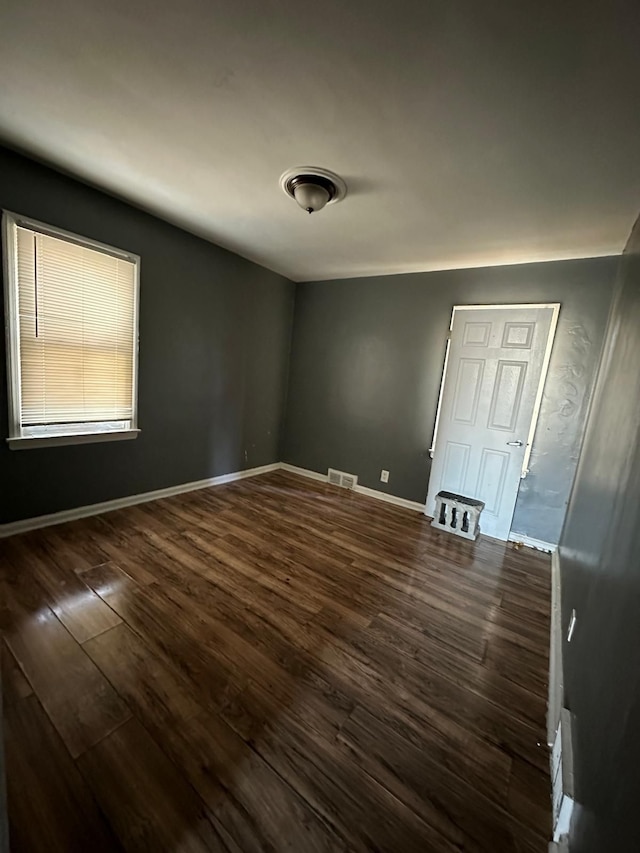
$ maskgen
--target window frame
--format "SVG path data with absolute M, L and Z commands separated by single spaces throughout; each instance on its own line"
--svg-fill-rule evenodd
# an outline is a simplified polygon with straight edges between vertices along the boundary
M 7 442 L 11 449 L 28 449 L 37 447 L 80 444 L 135 439 L 140 432 L 138 425 L 138 375 L 139 329 L 140 256 L 132 253 L 7 210 L 2 211 L 2 246 L 4 262 L 4 295 L 9 431 Z M 97 430 L 90 432 L 64 432 L 43 436 L 24 435 L 20 417 L 21 407 L 20 327 L 18 290 L 16 226 L 24 227 L 37 232 L 126 260 L 134 264 L 134 287 L 132 409 L 130 427 L 125 429 Z

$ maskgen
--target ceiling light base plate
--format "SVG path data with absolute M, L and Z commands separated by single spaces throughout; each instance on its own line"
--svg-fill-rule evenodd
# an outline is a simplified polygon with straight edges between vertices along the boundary
M 327 190 L 329 197 L 327 205 L 335 203 L 344 199 L 347 193 L 347 186 L 343 179 L 331 171 L 322 168 L 309 166 L 299 166 L 286 171 L 280 178 L 280 186 L 286 194 L 295 200 L 294 189 L 304 183 L 316 184 Z

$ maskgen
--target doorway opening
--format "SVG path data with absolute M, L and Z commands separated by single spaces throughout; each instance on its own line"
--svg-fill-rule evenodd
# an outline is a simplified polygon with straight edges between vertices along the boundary
M 540 304 L 478 305 L 460 305 L 453 308 L 431 450 L 433 460 L 425 509 L 427 515 L 433 515 L 436 494 L 442 490 L 461 494 L 486 503 L 481 518 L 482 533 L 506 541 L 509 535 L 520 483 L 526 475 L 552 349 L 560 307 L 559 303 Z

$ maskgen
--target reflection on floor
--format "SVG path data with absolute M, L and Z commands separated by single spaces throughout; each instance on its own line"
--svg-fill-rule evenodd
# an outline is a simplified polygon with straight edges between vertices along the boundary
M 296 853 L 319 851 L 543 851 L 550 828 L 548 757 L 544 744 L 550 592 L 549 558 L 485 538 L 473 544 L 433 530 L 424 516 L 277 471 L 261 477 L 183 495 L 15 537 L 1 542 L 2 661 L 10 823 L 14 850 L 292 851 Z

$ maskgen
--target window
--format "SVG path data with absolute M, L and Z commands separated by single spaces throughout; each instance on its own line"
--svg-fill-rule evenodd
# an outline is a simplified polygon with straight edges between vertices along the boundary
M 139 257 L 7 212 L 3 216 L 5 268 L 5 306 L 7 329 L 9 405 L 9 444 L 13 449 L 44 445 L 80 443 L 136 437 L 137 336 Z

